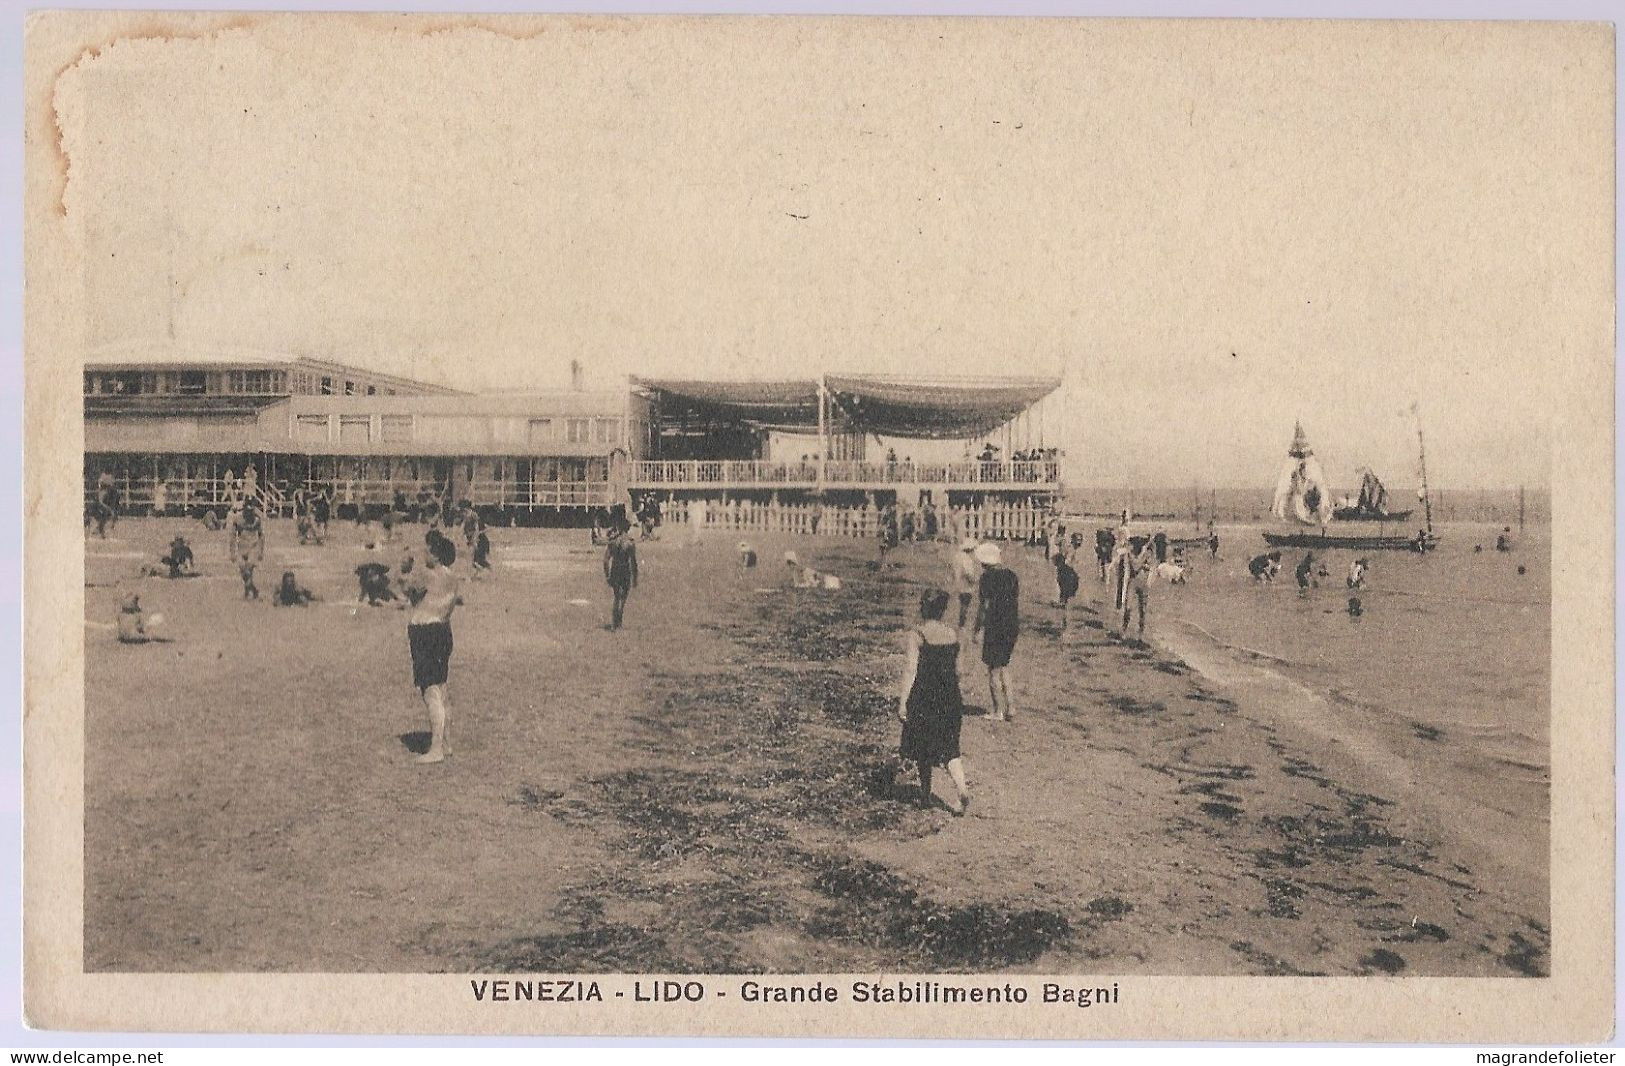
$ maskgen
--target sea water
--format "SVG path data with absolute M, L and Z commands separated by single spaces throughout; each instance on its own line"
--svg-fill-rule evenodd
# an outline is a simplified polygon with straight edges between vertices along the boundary
M 1314 586 L 1300 598 L 1294 572 L 1305 551 L 1281 548 L 1282 571 L 1272 584 L 1259 584 L 1248 574 L 1248 560 L 1269 549 L 1258 526 L 1220 527 L 1220 559 L 1212 560 L 1205 549 L 1187 553 L 1194 569 L 1185 586 L 1153 585 L 1150 629 L 1206 672 L 1247 678 L 1277 677 L 1305 699 L 1279 701 L 1278 713 L 1318 718 L 1324 732 L 1368 753 L 1377 770 L 1402 776 L 1440 812 L 1471 808 L 1487 815 L 1477 828 L 1481 836 L 1515 837 L 1516 867 L 1543 868 L 1550 781 L 1550 543 L 1547 526 L 1513 533 L 1513 551 L 1494 549 L 1500 526 L 1462 523 L 1435 527 L 1442 541 L 1433 552 L 1329 550 L 1315 553 Z M 1363 556 L 1369 564 L 1365 589 L 1346 588 L 1350 562 Z M 1347 610 L 1351 595 L 1361 600 L 1358 617 Z

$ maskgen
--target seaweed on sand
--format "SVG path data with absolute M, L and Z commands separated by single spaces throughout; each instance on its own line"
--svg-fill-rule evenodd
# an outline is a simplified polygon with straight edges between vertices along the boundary
M 474 953 L 472 971 L 536 973 L 664 973 L 743 972 L 735 956 L 724 942 L 700 939 L 689 952 L 674 947 L 665 936 L 653 930 L 617 924 L 591 926 L 577 931 L 513 938 Z
M 949 905 L 931 899 L 879 864 L 836 855 L 814 859 L 812 885 L 834 902 L 813 914 L 803 926 L 810 934 L 823 938 L 847 939 L 897 949 L 936 968 L 959 969 L 987 968 L 1029 962 L 1073 935 L 1071 923 L 1057 911 L 1038 908 L 1013 909 L 978 901 L 967 905 Z

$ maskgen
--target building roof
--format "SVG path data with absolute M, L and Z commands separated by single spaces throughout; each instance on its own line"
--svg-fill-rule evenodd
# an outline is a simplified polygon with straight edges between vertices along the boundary
M 239 370 L 304 368 L 320 374 L 342 377 L 348 375 L 364 378 L 394 387 L 415 389 L 427 394 L 457 395 L 465 392 L 434 382 L 385 373 L 344 363 L 297 354 L 220 346 L 199 346 L 140 341 L 100 346 L 88 353 L 84 369 L 95 372 L 141 371 L 173 371 L 178 369 Z

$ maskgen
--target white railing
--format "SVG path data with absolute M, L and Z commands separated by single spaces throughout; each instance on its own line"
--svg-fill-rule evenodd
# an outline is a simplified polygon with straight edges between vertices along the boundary
M 175 515 L 228 508 L 243 495 L 240 479 L 229 482 L 223 478 L 160 478 L 123 476 L 113 478 L 121 512 L 128 514 L 158 514 Z M 478 480 L 467 484 L 462 495 L 477 505 L 516 507 L 583 507 L 608 505 L 610 498 L 610 485 L 603 481 L 500 481 Z M 439 500 L 440 487 L 431 482 L 378 479 L 316 478 L 310 482 L 318 491 L 331 488 L 335 506 L 387 506 L 393 503 L 397 491 L 405 494 L 410 507 L 418 506 L 418 493 L 426 488 Z M 291 516 L 293 503 L 275 484 L 260 482 L 254 495 L 268 515 Z M 84 497 L 87 508 L 94 504 L 98 491 L 94 483 L 86 486 Z
M 823 479 L 825 484 L 853 486 L 897 484 L 1031 486 L 1055 485 L 1060 481 L 1057 461 L 923 463 L 911 461 L 868 461 L 830 460 L 823 463 Z M 646 461 L 631 462 L 630 480 L 637 487 L 673 487 L 719 485 L 742 486 L 812 486 L 820 482 L 818 461 L 722 460 Z

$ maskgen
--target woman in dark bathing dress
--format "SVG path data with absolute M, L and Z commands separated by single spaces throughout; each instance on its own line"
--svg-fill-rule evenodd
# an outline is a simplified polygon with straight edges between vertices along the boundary
M 920 776 L 920 805 L 930 807 L 933 797 L 931 785 L 934 766 L 945 766 L 957 789 L 957 804 L 950 808 L 955 815 L 963 815 L 970 799 L 960 753 L 960 741 L 963 707 L 957 671 L 959 635 L 956 629 L 942 621 L 949 602 L 948 592 L 932 588 L 921 595 L 921 624 L 908 632 L 907 660 L 899 696 L 898 716 L 903 725 L 900 747 L 901 758 L 916 763 Z

